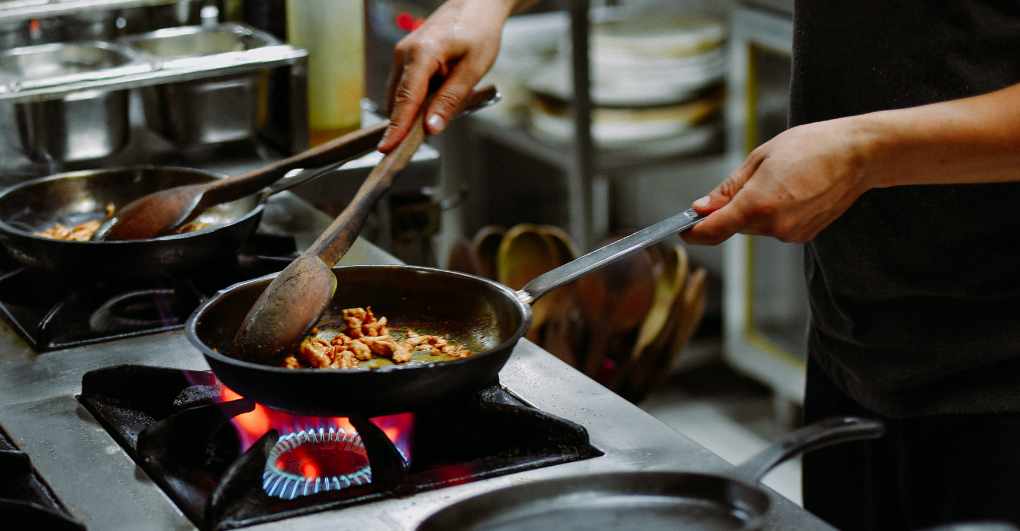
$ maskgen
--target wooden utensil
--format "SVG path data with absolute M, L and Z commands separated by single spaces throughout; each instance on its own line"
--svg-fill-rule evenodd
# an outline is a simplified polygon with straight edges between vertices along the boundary
M 317 161 L 324 161 L 340 159 L 344 162 L 372 151 L 381 139 L 388 122 L 383 122 L 350 133 L 288 158 L 273 163 L 244 174 L 206 183 L 175 187 L 144 196 L 125 205 L 95 234 L 93 240 L 132 240 L 152 238 L 173 232 L 194 219 L 210 207 L 250 195 L 273 183 L 292 169 L 304 166 L 317 165 Z
M 397 173 L 405 167 L 424 139 L 424 129 L 419 116 L 414 126 L 398 147 L 383 158 L 379 165 L 374 168 L 349 204 L 312 245 L 282 271 L 261 294 L 242 322 L 234 339 L 235 350 L 244 359 L 270 364 L 278 354 L 298 343 L 308 330 L 314 326 L 328 306 L 336 289 L 338 280 L 330 269 L 347 251 L 356 239 L 375 204 L 389 189 Z
M 575 321 L 576 305 L 575 289 L 572 284 L 555 289 L 533 305 L 534 314 L 542 317 L 540 322 L 536 317 L 536 325 L 542 327 L 538 332 L 540 343 L 544 348 L 572 366 L 576 366 L 576 325 Z M 556 251 L 556 266 L 567 263 L 578 256 L 575 246 L 567 233 L 558 227 L 545 225 L 539 228 L 540 233 Z
M 677 242 L 665 249 L 658 247 L 649 248 L 649 250 L 657 249 L 656 254 L 662 266 L 657 278 L 653 303 L 640 327 L 629 358 L 620 368 L 611 387 L 617 389 L 629 378 L 631 373 L 656 340 L 666 331 L 666 327 L 674 313 L 682 310 L 682 304 L 677 304 L 678 299 L 682 300 L 685 282 L 688 276 L 688 259 L 684 247 Z
M 406 166 L 425 138 L 423 115 L 428 106 L 426 101 L 407 135 L 398 147 L 385 156 L 371 172 L 348 205 L 325 231 L 296 259 L 287 266 L 267 287 L 256 300 L 242 322 L 234 338 L 234 348 L 243 359 L 268 363 L 282 352 L 298 343 L 308 330 L 314 326 L 328 306 L 336 289 L 338 280 L 330 269 L 347 251 L 356 239 L 375 204 L 390 188 L 396 175 Z M 492 86 L 475 92 L 490 95 L 483 101 L 491 101 L 499 97 Z M 472 105 L 472 97 L 467 104 Z
M 320 166 L 340 159 L 342 163 L 370 152 L 377 146 L 389 122 L 385 121 L 342 136 L 293 156 L 267 165 L 248 173 L 212 182 L 172 188 L 144 196 L 122 207 L 113 218 L 103 225 L 92 239 L 99 240 L 126 240 L 151 238 L 169 233 L 178 229 L 212 206 L 241 198 L 254 193 L 276 181 L 292 169 L 304 166 Z M 497 98 L 497 91 L 492 85 L 474 91 L 468 98 L 464 108 L 473 110 L 493 103 Z
M 649 392 L 662 384 L 676 365 L 679 355 L 695 332 L 703 317 L 707 298 L 707 272 L 701 267 L 690 274 L 681 297 L 677 301 L 677 310 L 669 325 L 664 330 L 665 334 L 652 345 L 635 370 L 624 390 L 628 398 L 635 401 L 643 399 Z
M 519 289 L 536 277 L 560 265 L 558 258 L 559 253 L 548 239 L 543 236 L 538 226 L 531 224 L 520 224 L 511 228 L 502 239 L 497 255 L 497 281 L 514 289 Z M 536 304 L 532 309 L 532 320 L 527 336 L 529 340 L 538 341 L 537 333 L 546 319 L 548 307 Z
M 655 287 L 652 260 L 646 251 L 634 253 L 580 279 L 577 283 L 577 292 L 581 308 L 590 332 L 590 340 L 583 368 L 585 373 L 594 378 L 598 376 L 613 338 L 632 330 L 640 324 L 651 306 Z
M 501 226 L 490 225 L 481 228 L 473 239 L 472 244 L 474 249 L 475 255 L 478 259 L 480 271 L 480 276 L 495 280 L 497 277 L 497 256 L 500 245 L 506 233 L 506 229 Z
M 449 252 L 446 267 L 448 270 L 462 272 L 470 274 L 478 275 L 480 271 L 478 264 L 478 260 L 474 253 L 474 249 L 470 242 L 463 238 L 459 238 L 452 246 Z

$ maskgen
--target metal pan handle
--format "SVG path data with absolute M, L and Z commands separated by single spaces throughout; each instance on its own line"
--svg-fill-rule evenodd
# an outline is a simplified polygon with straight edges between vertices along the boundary
M 536 277 L 516 293 L 521 302 L 529 304 L 551 290 L 566 284 L 585 274 L 605 266 L 617 259 L 632 252 L 645 248 L 668 237 L 686 231 L 704 218 L 693 209 L 689 209 L 598 249 Z
M 787 434 L 778 441 L 738 466 L 736 472 L 737 476 L 750 482 L 757 483 L 771 470 L 793 456 L 832 445 L 851 441 L 880 438 L 886 430 L 880 421 L 856 417 L 836 417 L 820 421 Z

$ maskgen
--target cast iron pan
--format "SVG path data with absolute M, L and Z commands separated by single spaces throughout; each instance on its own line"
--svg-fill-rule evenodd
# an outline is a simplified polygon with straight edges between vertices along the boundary
M 13 257 L 26 266 L 70 275 L 149 276 L 195 270 L 216 257 L 234 254 L 259 224 L 265 200 L 271 195 L 330 173 L 341 165 L 374 149 L 385 128 L 384 122 L 342 136 L 288 158 L 269 163 L 255 170 L 233 178 L 234 182 L 243 181 L 242 198 L 207 209 L 198 219 L 211 225 L 204 230 L 147 239 L 116 241 L 63 241 L 33 235 L 55 223 L 71 226 L 94 219 L 105 219 L 105 206 L 111 203 L 118 208 L 148 194 L 179 186 L 208 182 L 223 177 L 205 171 L 183 168 L 145 166 L 129 168 L 87 170 L 58 174 L 21 183 L 0 192 L 0 239 Z M 302 166 L 323 167 L 294 174 L 287 173 Z
M 202 352 L 217 377 L 236 392 L 259 403 L 298 414 L 324 416 L 377 415 L 412 410 L 449 397 L 455 397 L 493 383 L 520 338 L 526 332 L 531 316 L 530 303 L 549 291 L 626 254 L 645 247 L 691 227 L 702 218 L 689 209 L 537 277 L 519 291 L 477 276 L 429 268 L 406 266 L 354 266 L 333 268 L 339 282 L 326 317 L 335 316 L 345 307 L 371 306 L 376 314 L 389 318 L 391 331 L 409 327 L 421 333 L 445 335 L 471 349 L 476 354 L 461 360 L 393 365 L 377 369 L 289 369 L 246 361 L 230 355 L 235 333 L 254 301 L 275 275 L 236 284 L 220 292 L 192 313 L 186 328 L 189 341 Z
M 684 472 L 622 472 L 566 477 L 522 484 L 490 492 L 455 503 L 433 514 L 420 524 L 417 531 L 432 531 L 454 529 L 469 531 L 547 531 L 585 531 L 617 529 L 638 529 L 650 531 L 699 530 L 759 530 L 765 522 L 771 505 L 769 494 L 758 485 L 761 478 L 774 467 L 796 454 L 838 443 L 880 437 L 884 431 L 881 422 L 859 418 L 846 417 L 824 420 L 791 433 L 726 475 Z
M 78 276 L 102 273 L 114 275 L 145 276 L 176 272 L 196 267 L 218 257 L 235 253 L 258 225 L 264 207 L 255 195 L 212 208 L 198 219 L 212 225 L 205 230 L 144 240 L 83 242 L 56 240 L 32 234 L 56 223 L 74 225 L 93 219 L 104 219 L 104 206 L 109 203 L 120 206 L 149 193 L 180 185 L 206 182 L 219 178 L 216 174 L 193 169 L 166 167 L 134 167 L 136 168 L 88 170 L 54 175 L 21 183 L 0 192 L 0 238 L 12 257 L 28 267 Z

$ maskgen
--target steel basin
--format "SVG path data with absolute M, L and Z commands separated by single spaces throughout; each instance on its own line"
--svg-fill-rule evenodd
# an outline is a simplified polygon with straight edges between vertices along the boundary
M 14 114 L 21 148 L 28 157 L 36 161 L 61 163 L 100 159 L 116 153 L 127 144 L 129 137 L 128 92 L 123 90 L 117 91 L 88 90 L 77 92 L 58 98 L 14 104 Z M 126 50 L 110 43 L 95 41 L 72 43 L 56 43 L 14 48 L 0 52 L 0 78 L 15 79 L 21 82 L 40 82 L 71 78 L 126 65 L 132 62 L 133 56 Z
M 146 120 L 149 128 L 181 148 L 187 148 L 253 138 L 258 128 L 260 112 L 267 104 L 267 72 L 250 73 L 145 87 L 141 89 Z M 164 29 L 125 39 L 121 42 L 156 61 L 165 62 L 199 62 L 209 56 L 249 50 L 279 43 L 267 35 L 235 24 L 223 24 L 211 27 L 191 26 Z

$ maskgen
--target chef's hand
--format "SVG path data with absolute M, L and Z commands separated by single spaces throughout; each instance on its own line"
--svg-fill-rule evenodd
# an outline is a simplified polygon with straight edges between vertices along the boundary
M 402 39 L 395 48 L 394 65 L 389 84 L 390 125 L 377 148 L 385 154 L 396 147 L 407 133 L 426 97 L 431 79 L 438 76 L 443 82 L 434 95 L 426 115 L 426 133 L 435 135 L 443 130 L 468 94 L 492 65 L 498 53 L 503 23 L 521 2 L 517 0 L 448 0 L 431 15 L 422 26 Z
M 871 187 L 865 166 L 866 158 L 855 139 L 856 125 L 851 117 L 793 127 L 752 151 L 738 169 L 708 195 L 694 202 L 693 207 L 701 214 L 709 216 L 683 235 L 686 242 L 717 245 L 737 233 L 772 236 L 786 242 L 805 242 L 810 240 L 846 211 L 857 198 Z

